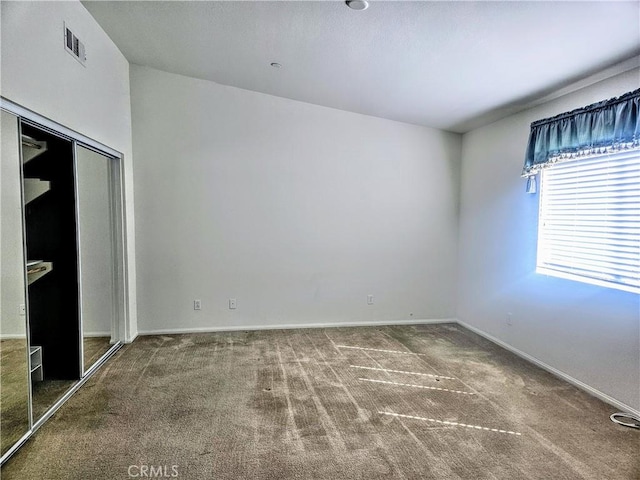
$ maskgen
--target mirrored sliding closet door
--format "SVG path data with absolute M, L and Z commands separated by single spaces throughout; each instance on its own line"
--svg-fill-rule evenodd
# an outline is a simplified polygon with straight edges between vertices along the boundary
M 1 172 L 0 287 L 0 458 L 3 462 L 82 385 L 83 381 L 122 344 L 126 316 L 125 307 L 124 233 L 120 168 L 121 156 L 111 149 L 45 119 L 42 124 L 33 120 L 38 114 L 28 113 L 27 118 L 15 113 L 27 111 L 2 99 Z
M 0 406 L 2 410 L 0 418 L 0 455 L 4 455 L 10 447 L 29 431 L 31 424 L 30 420 L 28 346 L 26 319 L 25 276 L 23 249 L 22 198 L 20 179 L 20 156 L 19 123 L 18 117 L 1 110 L 1 134 L 0 213 L 2 220 L 0 232 Z
M 80 275 L 83 363 L 85 372 L 109 350 L 118 337 L 117 332 L 120 300 L 118 294 L 118 261 L 117 240 L 119 233 L 117 228 L 120 211 L 115 187 L 117 176 L 113 159 L 83 146 L 76 145 L 76 167 L 78 210 L 78 233 L 79 241 Z

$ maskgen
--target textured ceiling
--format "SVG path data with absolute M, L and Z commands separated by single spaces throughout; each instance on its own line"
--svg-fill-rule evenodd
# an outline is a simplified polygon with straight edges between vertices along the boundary
M 418 2 L 372 1 L 367 11 L 351 11 L 342 1 L 254 2 L 211 1 L 171 2 L 143 1 L 84 1 L 85 5 L 130 62 L 223 84 L 307 102 L 420 125 L 463 132 L 523 107 L 539 98 L 623 61 L 623 66 L 608 70 L 615 73 L 638 64 L 637 57 L 640 52 L 640 2 Z M 269 66 L 272 61 L 283 65 L 279 70 Z

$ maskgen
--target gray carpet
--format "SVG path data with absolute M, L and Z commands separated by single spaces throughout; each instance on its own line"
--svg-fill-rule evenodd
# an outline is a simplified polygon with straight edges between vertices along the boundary
M 1 413 L 0 432 L 0 452 L 4 453 L 18 440 L 26 433 L 29 428 L 28 393 L 28 385 L 29 379 L 27 363 L 27 344 L 26 339 L 2 339 L 0 343 L 0 409 Z
M 77 381 L 75 380 L 44 380 L 33 382 L 32 386 L 33 416 L 34 422 L 44 415 Z
M 84 369 L 87 370 L 107 352 L 111 348 L 110 337 L 83 337 L 83 347 Z
M 22 437 L 27 431 L 29 427 L 28 413 L 28 373 L 26 347 L 26 339 L 2 339 L 0 343 L 0 406 L 1 410 L 0 441 L 0 453 L 6 452 L 10 446 Z M 47 380 L 33 383 L 33 410 L 34 420 L 39 419 L 76 382 L 71 380 Z M 111 348 L 110 337 L 86 337 L 84 341 L 84 354 L 85 368 L 87 369 Z
M 54 380 L 46 379 L 46 380 L 33 383 L 33 388 L 32 392 L 33 398 L 33 416 L 35 422 L 42 416 L 78 381 L 74 380 Z M 95 363 L 102 355 L 108 351 L 110 347 L 110 337 L 88 337 L 83 339 L 84 345 L 84 358 L 85 370 Z
M 613 424 L 607 417 L 615 409 L 456 325 L 436 325 L 418 327 L 346 328 L 141 337 L 118 352 L 2 469 L 2 479 L 121 479 L 162 467 L 166 477 L 176 471 L 180 479 L 393 479 L 640 479 L 640 432 Z

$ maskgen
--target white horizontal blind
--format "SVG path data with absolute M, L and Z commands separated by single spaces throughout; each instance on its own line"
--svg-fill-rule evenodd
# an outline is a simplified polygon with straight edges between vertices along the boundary
M 542 170 L 537 272 L 545 273 L 640 293 L 640 149 L 624 152 L 561 162 Z

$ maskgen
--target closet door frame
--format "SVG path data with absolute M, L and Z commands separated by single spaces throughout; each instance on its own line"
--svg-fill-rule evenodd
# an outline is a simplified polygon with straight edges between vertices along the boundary
M 116 298 L 116 307 L 117 317 L 112 326 L 116 333 L 115 344 L 85 372 L 83 360 L 81 295 L 80 280 L 78 294 L 79 301 L 80 353 L 81 377 L 40 419 L 34 419 L 32 414 L 31 383 L 29 381 L 29 407 L 30 427 L 27 433 L 12 446 L 0 459 L 1 466 L 84 384 L 102 364 L 110 358 L 126 341 L 130 325 L 129 313 L 127 306 L 129 302 L 128 296 L 129 284 L 127 265 L 127 239 L 123 168 L 123 154 L 99 142 L 0 96 L 0 109 L 17 117 L 20 135 L 22 123 L 30 125 L 59 137 L 73 142 L 74 172 L 77 159 L 76 154 L 77 146 L 81 146 L 105 156 L 111 160 L 110 167 L 111 187 L 113 191 L 113 207 L 118 216 L 113 215 L 115 233 L 113 241 L 114 252 L 117 258 L 114 274 L 117 278 Z M 26 255 L 26 242 L 24 232 L 24 217 L 23 219 L 23 255 Z M 81 275 L 80 255 L 78 243 L 78 274 Z M 29 330 L 27 322 L 27 337 L 29 340 Z M 22 182 L 22 177 L 15 180 Z M 76 207 L 78 202 L 76 190 Z M 28 312 L 25 319 L 28 323 Z M 78 208 L 76 208 L 76 222 Z

